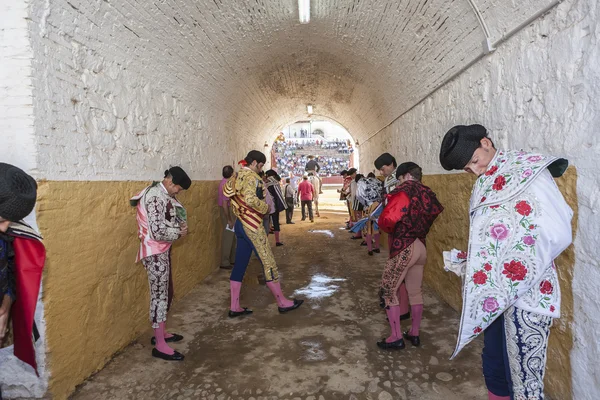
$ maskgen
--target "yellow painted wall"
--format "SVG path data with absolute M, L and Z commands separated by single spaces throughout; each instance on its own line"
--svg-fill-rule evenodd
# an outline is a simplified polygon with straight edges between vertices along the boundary
M 455 274 L 443 271 L 442 251 L 454 248 L 467 250 L 469 226 L 469 218 L 468 209 L 471 190 L 475 177 L 465 173 L 449 175 L 430 175 L 423 178 L 423 183 L 432 188 L 445 208 L 444 212 L 436 220 L 427 238 L 427 246 L 428 258 L 424 276 L 426 284 L 435 290 L 440 297 L 460 312 L 462 305 L 460 280 Z M 562 295 L 561 303 L 562 317 L 555 321 L 551 332 L 548 350 L 548 360 L 545 383 L 547 393 L 555 399 L 572 399 L 570 354 L 573 344 L 573 337 L 571 326 L 573 319 L 573 304 L 572 279 L 575 260 L 573 244 L 557 259 Z M 563 177 L 557 180 L 559 187 L 575 214 L 573 220 L 573 235 L 575 235 L 577 220 L 577 194 L 576 189 L 577 177 L 575 168 L 571 167 Z
M 126 346 L 150 326 L 148 319 L 148 289 L 147 276 L 142 265 L 134 263 L 139 244 L 134 208 L 129 205 L 128 199 L 145 187 L 148 182 L 93 182 L 45 181 L 39 183 L 37 219 L 47 250 L 47 260 L 43 280 L 48 352 L 50 373 L 50 390 L 54 399 L 64 399 L 87 377 L 104 366 L 113 354 Z M 189 235 L 177 241 L 173 248 L 173 268 L 175 300 L 183 295 L 219 266 L 221 225 L 217 204 L 218 182 L 198 181 L 177 197 L 186 206 L 189 217 Z

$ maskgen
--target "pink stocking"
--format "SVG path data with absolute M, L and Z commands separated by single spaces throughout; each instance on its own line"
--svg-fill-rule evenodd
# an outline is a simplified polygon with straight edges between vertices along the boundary
M 274 232 L 276 243 L 279 243 L 280 241 L 280 232 L 278 231 L 276 231 Z
M 386 312 L 390 326 L 391 330 L 391 335 L 386 340 L 387 344 L 388 343 L 394 342 L 402 338 L 401 328 L 400 321 L 400 306 L 390 306 L 386 308 Z
M 400 305 L 400 309 L 401 315 L 407 314 L 409 311 L 409 302 L 408 293 L 404 282 L 403 281 L 399 288 L 398 292 L 398 296 Z
M 237 281 L 230 280 L 230 285 L 231 303 L 230 310 L 235 312 L 239 312 L 243 311 L 243 310 L 240 305 L 240 295 L 242 283 Z
M 488 392 L 488 400 L 510 400 L 510 396 L 499 396 L 494 394 L 489 391 Z
M 266 282 L 267 287 L 269 288 L 276 299 L 277 303 L 279 307 L 290 307 L 294 305 L 294 302 L 290 300 L 286 299 L 282 292 L 281 285 L 280 287 L 280 282 L 270 281 L 271 282 Z
M 368 251 L 371 252 L 372 250 L 372 235 L 366 233 L 365 238 L 367 245 Z
M 375 247 L 373 248 L 378 249 L 380 248 L 380 235 L 381 234 L 377 233 L 375 235 L 374 233 Z
M 419 336 L 419 331 L 422 318 L 423 308 L 423 304 L 419 304 L 415 305 L 411 305 L 411 310 L 412 324 L 410 332 L 411 337 L 412 336 Z
M 155 348 L 162 353 L 170 355 L 174 354 L 174 350 L 170 347 L 169 347 L 165 341 L 165 322 L 159 322 L 159 328 L 155 328 L 154 331 L 156 342 Z

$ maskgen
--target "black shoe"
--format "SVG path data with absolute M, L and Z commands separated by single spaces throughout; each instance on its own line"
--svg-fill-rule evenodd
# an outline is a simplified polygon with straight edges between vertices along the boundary
M 360 243 L 360 246 L 367 246 L 367 243 L 364 241 Z
M 306 219 L 307 218 L 302 218 L 301 221 L 305 221 Z
M 165 342 L 169 343 L 174 342 L 178 342 L 182 340 L 183 338 L 183 336 L 178 334 L 172 334 L 172 336 L 170 337 L 165 339 Z M 151 339 L 151 345 L 156 345 L 156 340 L 154 336 Z
M 380 253 L 380 249 L 378 248 L 377 248 L 373 250 L 375 253 Z
M 368 251 L 368 255 L 371 256 L 373 256 L 373 251 Z
M 244 311 L 235 311 L 229 310 L 228 314 L 229 318 L 233 318 L 245 315 L 248 315 L 253 313 L 253 311 L 249 309 L 244 307 L 243 310 Z
M 377 342 L 377 346 L 382 349 L 386 349 L 390 350 L 397 349 L 403 349 L 405 348 L 405 344 L 403 339 L 402 338 L 396 341 L 389 343 L 387 343 L 385 338 L 381 341 Z
M 362 239 L 362 237 L 358 236 L 360 237 L 353 236 L 349 239 L 354 240 Z M 366 246 L 366 241 L 365 244 Z
M 276 246 L 282 246 L 285 245 L 281 242 L 276 242 Z
M 411 342 L 412 345 L 417 347 L 420 346 L 420 340 L 419 336 L 413 336 L 409 335 L 408 331 L 407 331 L 403 333 L 404 338 Z
M 406 313 L 401 315 L 400 318 L 401 322 L 403 320 L 407 320 L 411 318 L 410 312 L 408 312 Z
M 184 360 L 184 355 L 174 350 L 174 354 L 170 355 L 159 351 L 155 348 L 153 348 L 152 351 L 152 356 L 158 358 L 165 360 L 172 361 L 180 361 Z
M 231 270 L 233 267 L 233 265 L 221 265 L 220 268 L 221 269 Z
M 294 304 L 292 306 L 288 307 L 278 307 L 278 311 L 281 313 L 285 313 L 289 311 L 293 310 L 297 308 L 301 305 L 303 304 L 304 300 L 294 299 L 293 300 Z

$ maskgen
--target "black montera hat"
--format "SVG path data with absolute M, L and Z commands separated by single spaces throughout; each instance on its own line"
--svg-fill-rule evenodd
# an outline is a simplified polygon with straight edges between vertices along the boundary
M 171 175 L 173 183 L 180 186 L 187 191 L 191 185 L 191 180 L 184 170 L 180 166 L 172 167 L 165 171 L 165 177 Z
M 442 166 L 445 170 L 463 169 L 471 159 L 476 149 L 480 147 L 480 141 L 487 136 L 486 128 L 478 124 L 465 126 L 461 125 L 455 126 L 448 131 L 444 137 L 441 146 L 439 158 Z
M 379 170 L 385 165 L 392 165 L 396 166 L 396 159 L 389 153 L 383 153 L 374 161 L 374 165 L 377 170 Z
M 399 179 L 400 176 L 402 176 L 416 168 L 420 168 L 421 167 L 417 164 L 413 162 L 406 162 L 399 165 L 396 170 L 396 179 Z
M 4 163 L 0 163 L 0 217 L 10 221 L 18 221 L 26 217 L 33 209 L 35 205 L 37 192 L 37 183 L 32 177 L 19 168 L 9 164 Z

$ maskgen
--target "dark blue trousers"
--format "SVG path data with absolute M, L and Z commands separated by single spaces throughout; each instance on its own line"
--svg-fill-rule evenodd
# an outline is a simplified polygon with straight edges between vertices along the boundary
M 234 266 L 231 273 L 230 280 L 240 282 L 242 282 L 253 251 L 260 262 L 260 258 L 258 255 L 252 242 L 245 232 L 242 224 L 239 219 L 237 219 L 234 226 L 235 234 L 237 240 L 236 245 L 236 256 Z
M 492 393 L 498 396 L 509 396 L 513 397 L 512 383 L 510 369 L 506 347 L 506 339 L 504 325 L 504 313 L 492 323 L 484 332 L 484 346 L 482 354 L 483 372 L 487 388 Z

